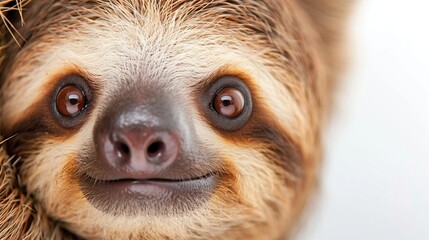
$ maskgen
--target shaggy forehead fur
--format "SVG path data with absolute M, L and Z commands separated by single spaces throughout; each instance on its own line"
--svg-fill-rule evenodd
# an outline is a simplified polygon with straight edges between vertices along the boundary
M 24 156 L 21 173 L 22 183 L 40 204 L 42 209 L 59 225 L 86 237 L 104 236 L 114 238 L 119 236 L 182 239 L 226 237 L 231 238 L 276 238 L 288 232 L 299 214 L 314 184 L 320 152 L 320 128 L 323 121 L 323 112 L 329 98 L 327 78 L 330 64 L 326 59 L 324 38 L 318 34 L 306 12 L 294 1 L 260 0 L 223 1 L 139 0 L 116 1 L 88 0 L 38 0 L 27 4 L 23 13 L 26 24 L 16 26 L 15 38 L 5 36 L 6 29 L 2 29 L 4 64 L 0 65 L 1 102 L 0 106 L 1 126 L 9 136 L 22 130 L 21 126 L 29 121 L 29 116 L 38 119 L 43 118 L 43 103 L 61 77 L 71 74 L 81 74 L 100 92 L 95 101 L 96 108 L 79 131 L 66 132 L 46 128 L 28 143 L 20 153 Z M 232 176 L 220 184 L 210 201 L 201 208 L 183 215 L 157 216 L 110 216 L 91 207 L 80 190 L 74 173 L 79 171 L 77 154 L 83 143 L 90 140 L 95 122 L 110 96 L 123 85 L 133 85 L 141 82 L 155 83 L 176 97 L 188 114 L 192 116 L 199 141 L 216 152 L 221 152 L 225 171 Z M 212 129 L 195 106 L 195 92 L 214 79 L 225 74 L 242 77 L 252 90 L 256 107 L 253 119 L 241 135 L 225 134 Z

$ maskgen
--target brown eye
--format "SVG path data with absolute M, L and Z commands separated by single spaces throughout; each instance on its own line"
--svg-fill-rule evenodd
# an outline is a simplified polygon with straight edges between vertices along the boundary
M 68 85 L 64 87 L 58 92 L 56 99 L 56 107 L 59 113 L 65 116 L 71 117 L 83 110 L 86 104 L 86 99 L 84 94 L 81 89 L 73 85 Z
M 60 80 L 57 85 L 51 96 L 51 109 L 53 116 L 58 124 L 62 127 L 70 129 L 79 126 L 83 123 L 91 108 L 91 104 L 93 104 L 93 92 L 87 81 L 84 77 L 77 75 L 68 75 Z
M 200 103 L 203 110 L 211 124 L 217 129 L 229 132 L 234 132 L 240 130 L 249 120 L 252 114 L 253 105 L 251 93 L 245 82 L 239 78 L 234 76 L 224 76 L 219 78 L 211 84 L 203 94 Z
M 234 118 L 238 116 L 243 112 L 244 106 L 244 97 L 240 90 L 236 88 L 231 87 L 227 87 L 227 88 L 222 89 L 216 96 L 213 103 L 214 108 L 216 112 L 223 116 L 227 118 Z

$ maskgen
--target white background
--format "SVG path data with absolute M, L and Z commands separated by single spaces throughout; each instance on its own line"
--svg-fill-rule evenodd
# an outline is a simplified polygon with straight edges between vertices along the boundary
M 325 139 L 326 151 L 319 199 L 310 212 L 307 223 L 296 238 L 300 240 L 359 240 L 388 239 L 425 240 L 429 239 L 429 0 L 360 0 L 355 9 L 350 28 L 350 37 L 352 41 L 352 64 L 338 97 L 336 111 L 330 124 Z

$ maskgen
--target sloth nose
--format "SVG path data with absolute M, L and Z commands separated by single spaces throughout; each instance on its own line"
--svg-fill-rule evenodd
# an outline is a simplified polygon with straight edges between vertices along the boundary
M 142 179 L 149 178 L 154 178 L 158 174 L 176 162 L 179 156 L 180 148 L 179 136 L 174 131 L 164 130 L 158 127 L 137 127 L 114 127 L 109 131 L 102 131 L 96 132 L 96 147 L 98 159 L 103 167 L 103 170 L 107 170 L 107 174 L 112 175 L 118 178 Z
M 105 148 L 106 158 L 110 165 L 124 165 L 130 167 L 134 170 L 145 170 L 146 168 L 164 166 L 172 164 L 177 158 L 179 150 L 179 143 L 177 137 L 171 132 L 154 128 L 147 129 L 120 129 L 112 132 L 110 137 L 106 139 L 108 148 Z
M 174 164 L 179 162 L 181 151 L 181 132 L 179 129 L 180 124 L 175 110 L 171 108 L 172 104 L 168 102 L 163 102 L 161 98 L 148 98 L 147 96 L 142 100 L 134 97 L 129 99 L 125 97 L 119 98 L 120 102 L 114 102 L 106 110 L 96 123 L 94 130 L 94 140 L 96 155 L 95 164 L 97 164 L 99 174 L 109 179 L 149 179 L 154 178 L 167 177 L 172 170 Z

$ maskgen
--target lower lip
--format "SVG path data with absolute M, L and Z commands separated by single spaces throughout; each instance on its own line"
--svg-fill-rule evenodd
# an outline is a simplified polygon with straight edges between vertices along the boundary
M 157 180 L 131 180 L 105 181 L 99 182 L 90 180 L 82 181 L 81 187 L 85 196 L 92 205 L 101 211 L 117 215 L 129 215 L 145 213 L 146 214 L 167 214 L 173 212 L 177 214 L 183 211 L 187 211 L 198 207 L 208 199 L 213 191 L 217 178 L 214 174 L 207 177 L 183 181 Z

